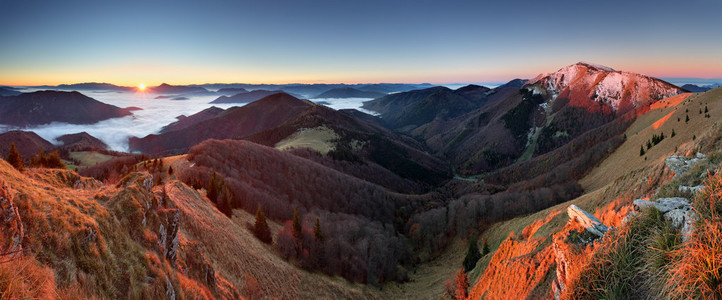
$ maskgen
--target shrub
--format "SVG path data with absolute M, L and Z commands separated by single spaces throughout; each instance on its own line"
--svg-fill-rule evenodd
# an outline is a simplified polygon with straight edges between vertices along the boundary
M 15 146 L 14 142 L 12 142 L 8 154 L 6 158 L 6 161 L 10 164 L 16 169 L 21 172 L 25 170 L 23 159 L 18 151 Z
M 63 162 L 58 153 L 57 150 L 47 155 L 41 150 L 37 155 L 31 159 L 31 165 L 34 167 L 55 168 L 60 169 L 65 169 L 66 167 L 65 163 Z
M 469 286 L 468 277 L 462 270 L 458 270 L 455 275 L 453 284 L 450 280 L 446 280 L 445 287 L 445 293 L 442 298 L 446 298 L 454 300 L 462 300 L 467 299 L 468 295 L 468 288 Z

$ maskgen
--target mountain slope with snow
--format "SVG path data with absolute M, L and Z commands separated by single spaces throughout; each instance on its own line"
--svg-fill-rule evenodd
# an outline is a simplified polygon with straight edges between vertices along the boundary
M 530 81 L 530 86 L 535 92 L 551 96 L 552 100 L 559 98 L 566 98 L 571 106 L 581 106 L 589 108 L 594 111 L 604 110 L 605 106 L 613 111 L 623 113 L 630 110 L 661 99 L 683 92 L 679 87 L 655 78 L 635 73 L 615 70 L 604 66 L 581 62 L 563 68 L 551 74 L 543 74 Z M 600 104 L 598 108 L 590 104 Z

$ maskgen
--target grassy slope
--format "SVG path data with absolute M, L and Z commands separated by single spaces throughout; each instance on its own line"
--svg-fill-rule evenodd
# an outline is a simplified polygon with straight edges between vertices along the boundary
M 305 128 L 300 130 L 288 137 L 277 143 L 276 142 L 275 148 L 282 150 L 287 150 L 294 147 L 299 148 L 304 147 L 313 149 L 324 155 L 330 151 L 335 149 L 334 141 L 340 137 L 331 129 L 324 126 L 312 128 Z
M 676 146 L 679 154 L 693 153 L 697 145 L 692 136 L 701 138 L 715 126 L 722 110 L 722 87 L 706 93 L 693 95 L 687 100 L 674 106 L 678 99 L 672 99 L 669 106 L 657 105 L 649 112 L 639 117 L 626 133 L 628 139 L 615 152 L 602 162 L 580 181 L 587 193 L 581 197 L 530 215 L 495 224 L 483 233 L 479 240 L 488 239 L 494 255 L 502 241 L 512 233 L 519 233 L 535 221 L 546 218 L 551 212 L 563 211 L 533 235 L 540 237 L 558 232 L 568 220 L 565 210 L 571 204 L 575 204 L 586 210 L 594 213 L 606 223 L 618 223 L 615 219 L 605 220 L 604 211 L 630 204 L 633 199 L 650 195 L 665 181 L 670 179 L 672 175 L 664 165 L 664 159 L 673 154 Z M 639 156 L 639 147 L 653 135 L 665 132 L 665 139 L 646 153 L 647 160 Z M 479 263 L 476 269 L 470 274 L 483 273 L 486 268 L 485 263 Z M 707 104 L 711 118 L 704 118 L 704 113 L 699 115 L 699 109 L 703 110 Z M 663 124 L 654 129 L 655 122 L 673 113 Z M 685 109 L 689 110 L 690 122 L 685 124 Z M 548 293 L 548 285 L 534 292 Z M 455 254 L 460 258 L 454 267 L 460 267 L 463 255 Z M 670 137 L 673 127 L 676 134 L 675 138 Z M 460 251 L 465 251 L 465 247 L 459 247 Z M 443 287 L 439 287 L 437 291 L 441 291 Z M 447 254 L 450 258 L 455 255 Z
M 70 157 L 74 159 L 78 160 L 82 163 L 77 167 L 79 168 L 92 166 L 96 164 L 101 163 L 114 158 L 114 156 L 104 154 L 94 151 L 81 151 L 79 152 L 71 152 Z

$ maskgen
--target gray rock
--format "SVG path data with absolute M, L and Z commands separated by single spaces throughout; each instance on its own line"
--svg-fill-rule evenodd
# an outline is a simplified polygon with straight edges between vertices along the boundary
M 704 185 L 700 185 L 696 186 L 679 186 L 678 189 L 681 192 L 689 192 L 693 194 L 695 194 L 703 191 L 705 187 Z
M 597 218 L 593 215 L 587 212 L 572 204 L 568 207 L 567 212 L 571 220 L 574 220 L 584 227 L 588 231 L 600 237 L 601 237 L 610 229 L 605 225 Z
M 660 198 L 655 200 L 654 203 L 655 207 L 661 211 L 662 213 L 666 213 L 672 210 L 684 208 L 690 208 L 690 202 L 686 198 L 678 197 L 674 197 L 670 198 Z
M 628 222 L 638 214 L 634 211 L 629 211 L 622 220 L 621 222 L 622 224 L 626 224 Z
M 690 158 L 683 156 L 679 156 L 675 155 L 668 157 L 665 161 L 666 165 L 675 173 L 675 177 L 681 176 L 686 173 L 693 168 L 696 163 L 705 159 L 706 159 L 705 154 L 697 153 L 696 157 Z
M 683 241 L 689 240 L 690 235 L 694 230 L 694 222 L 698 221 L 698 216 L 693 209 L 689 201 L 686 198 L 677 197 L 673 198 L 661 198 L 653 201 L 649 201 L 642 199 L 638 199 L 634 201 L 634 209 L 636 213 L 648 207 L 654 207 L 664 214 L 664 218 L 676 228 L 681 230 Z M 626 220 L 629 214 L 625 219 Z
M 159 210 L 159 216 L 161 219 L 161 223 L 158 230 L 159 242 L 165 258 L 170 262 L 172 266 L 176 266 L 178 253 L 179 241 L 180 211 L 174 209 Z
M 638 199 L 633 202 L 634 208 L 635 211 L 639 212 L 648 207 L 653 206 L 659 210 L 663 213 L 676 209 L 684 207 L 689 207 L 690 205 L 689 201 L 685 198 L 677 197 L 671 198 L 660 198 L 656 200 L 652 201 L 648 201 L 643 199 Z
M 173 286 L 169 278 L 166 275 L 166 286 L 167 284 L 166 291 L 166 298 L 168 299 L 175 300 L 176 298 L 176 294 L 174 290 Z

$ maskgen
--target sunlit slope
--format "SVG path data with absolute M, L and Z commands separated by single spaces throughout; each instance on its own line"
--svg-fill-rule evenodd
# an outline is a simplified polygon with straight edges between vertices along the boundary
M 556 276 L 554 266 L 548 264 L 548 248 L 552 247 L 551 237 L 563 228 L 568 220 L 566 209 L 569 205 L 574 204 L 594 214 L 608 225 L 619 226 L 621 218 L 626 212 L 634 199 L 653 196 L 658 187 L 671 179 L 674 174 L 665 166 L 664 159 L 673 154 L 682 155 L 708 150 L 719 132 L 718 121 L 722 112 L 722 89 L 718 88 L 703 94 L 683 94 L 664 99 L 653 105 L 650 111 L 638 117 L 626 132 L 627 140 L 580 181 L 587 192 L 584 196 L 530 215 L 494 224 L 478 240 L 488 239 L 493 252 L 483 259 L 470 274 L 481 271 L 481 278 L 472 284 L 471 296 L 487 299 L 501 299 L 506 297 L 523 298 L 551 298 L 551 282 Z M 646 143 L 655 135 L 660 135 L 664 131 L 665 138 L 648 150 Z M 520 278 L 510 275 L 520 272 L 528 274 Z M 640 157 L 640 149 L 643 145 L 645 154 Z M 705 119 L 705 105 L 710 116 Z M 541 222 L 539 230 L 532 230 Z M 672 128 L 676 136 L 671 137 Z M 524 232 L 534 232 L 531 236 Z M 685 122 L 687 114 L 690 120 Z

